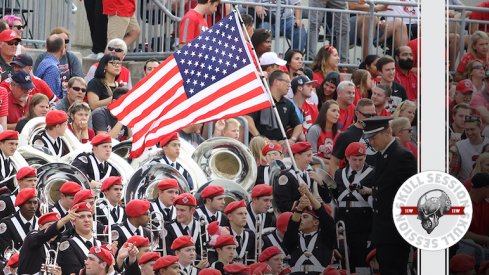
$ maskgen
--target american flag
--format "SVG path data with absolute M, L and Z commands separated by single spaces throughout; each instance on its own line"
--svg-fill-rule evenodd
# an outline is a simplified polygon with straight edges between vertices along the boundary
M 173 54 L 148 76 L 141 81 L 126 95 L 109 105 L 112 114 L 118 118 L 120 122 L 133 130 L 133 141 L 131 157 L 137 157 L 142 154 L 145 148 L 153 145 L 166 136 L 191 124 L 201 123 L 248 114 L 271 106 L 268 96 L 253 61 L 243 36 L 242 29 L 236 13 L 232 13 Z

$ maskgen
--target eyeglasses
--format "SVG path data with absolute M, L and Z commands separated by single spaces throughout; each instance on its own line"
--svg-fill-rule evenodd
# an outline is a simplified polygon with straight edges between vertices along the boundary
M 16 28 L 19 30 L 24 29 L 24 25 L 15 25 L 10 27 L 13 28 L 11 29 Z
M 364 113 L 359 110 L 357 110 L 360 114 L 367 118 L 370 118 L 375 116 L 376 114 L 377 113 L 372 113 L 370 114 Z
M 112 52 L 113 51 L 118 53 L 123 52 L 123 49 L 110 47 L 107 47 L 108 51 Z
M 401 133 L 403 131 L 409 131 L 407 132 L 412 133 L 412 130 L 414 129 L 410 128 L 403 128 L 405 129 L 400 129 Z
M 5 42 L 10 46 L 16 45 L 15 46 L 19 45 L 20 42 L 18 41 L 7 41 L 9 42 Z
M 468 115 L 470 116 L 465 116 L 464 118 L 464 122 L 476 122 L 480 121 L 480 117 L 475 115 Z
M 77 87 L 73 86 L 75 87 L 71 87 L 74 91 L 78 92 L 82 91 L 81 92 L 85 93 L 86 92 L 86 88 Z
M 66 39 L 64 40 L 65 44 L 69 44 L 70 43 L 70 39 Z
M 111 60 L 113 61 L 109 61 L 108 63 L 113 65 L 114 66 L 120 65 L 123 63 L 119 60 Z
M 282 81 L 287 83 L 289 84 L 292 82 L 290 80 L 282 79 L 277 79 L 278 81 Z

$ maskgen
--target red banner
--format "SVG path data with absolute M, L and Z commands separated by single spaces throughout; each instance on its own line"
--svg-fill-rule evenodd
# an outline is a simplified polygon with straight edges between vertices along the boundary
M 401 207 L 401 215 L 418 215 L 418 211 L 417 207 Z M 462 206 L 451 207 L 448 212 L 444 215 L 464 215 L 464 207 Z

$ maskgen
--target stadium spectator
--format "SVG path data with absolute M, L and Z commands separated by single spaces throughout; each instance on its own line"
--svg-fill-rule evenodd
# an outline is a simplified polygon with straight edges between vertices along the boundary
M 469 90 L 463 96 L 463 102 L 467 103 L 469 99 L 471 108 L 477 112 L 481 117 L 483 122 L 488 125 L 489 121 L 489 113 L 488 109 L 489 105 L 489 100 L 487 97 L 489 94 L 489 71 L 486 71 L 485 76 L 485 81 L 484 81 L 486 85 L 485 89 L 474 95 L 473 92 L 470 92 L 470 88 L 474 91 L 474 86 L 472 85 L 465 89 Z M 453 103 L 460 101 L 461 94 L 459 93 L 459 89 L 464 90 L 465 87 L 460 87 L 460 89 L 458 84 L 457 89 L 454 98 Z M 463 80 L 464 82 L 469 81 L 467 80 Z
M 465 103 L 461 103 L 454 106 L 453 110 L 449 110 L 452 115 L 452 122 L 449 126 L 449 148 L 457 142 L 462 139 L 466 138 L 464 131 L 464 121 L 465 117 L 471 115 L 471 109 L 469 105 Z
M 107 16 L 103 14 L 103 6 L 102 1 L 96 0 L 83 0 L 86 12 L 92 43 L 91 53 L 85 58 L 92 59 L 99 59 L 103 57 L 105 48 L 107 43 L 107 32 L 108 20 Z
M 390 101 L 387 110 L 392 113 L 402 101 L 406 100 L 407 98 L 406 92 L 404 87 L 395 81 L 395 61 L 391 56 L 386 56 L 379 59 L 376 64 L 378 72 L 381 77 L 380 83 L 390 87 L 392 92 L 390 97 Z
M 2 81 L 9 77 L 13 74 L 13 67 L 10 65 L 15 55 L 17 47 L 20 44 L 21 40 L 20 36 L 16 32 L 12 30 L 5 30 L 0 33 L 0 65 L 1 81 Z
M 339 58 L 337 50 L 332 46 L 326 45 L 321 47 L 314 59 L 311 68 L 314 73 L 313 79 L 317 81 L 315 82 L 318 84 L 322 83 L 326 75 L 333 71 L 338 71 L 338 66 L 340 58 Z
M 301 76 L 297 76 L 293 78 L 291 84 L 291 88 L 293 92 L 293 97 L 292 99 L 299 119 L 302 124 L 303 128 L 303 133 L 306 134 L 308 130 L 311 126 L 316 120 L 319 112 L 316 104 L 311 103 L 307 101 L 312 97 L 313 92 L 312 85 L 315 81 L 313 80 L 311 81 L 307 76 L 303 75 Z
M 49 111 L 50 110 L 49 99 L 43 94 L 34 94 L 29 101 L 29 105 L 27 113 L 25 117 L 18 121 L 18 122 L 15 128 L 15 131 L 21 133 L 26 123 L 31 119 L 37 117 L 45 117 Z
M 472 11 L 469 17 L 472 20 L 483 21 L 487 21 L 488 23 L 471 23 L 470 26 L 470 33 L 474 33 L 478 30 L 484 32 L 489 33 L 489 14 L 487 11 Z M 476 7 L 483 8 L 489 8 L 489 1 L 482 1 L 476 5 Z
M 202 124 L 192 124 L 188 126 L 181 129 L 178 133 L 180 138 L 184 139 L 195 147 L 196 147 L 205 141 L 201 134 L 200 135 L 201 132 Z
M 180 23 L 179 41 L 180 47 L 188 43 L 203 32 L 208 29 L 209 25 L 203 16 L 210 16 L 216 12 L 218 7 L 220 4 L 220 0 L 198 0 L 196 6 L 191 11 L 186 12 Z
M 5 20 L 8 25 L 9 28 L 17 33 L 19 37 L 22 37 L 22 34 L 25 28 L 21 17 L 14 15 L 6 15 L 1 19 Z M 15 55 L 18 55 L 22 53 L 25 53 L 26 49 L 20 44 L 18 44 L 16 50 Z
M 397 139 L 401 144 L 403 146 L 411 152 L 415 157 L 417 160 L 417 148 L 416 144 L 411 141 L 411 136 L 413 129 L 410 124 L 409 119 L 404 117 L 399 117 L 401 118 L 397 118 L 390 121 L 390 126 L 392 129 L 392 135 L 397 138 Z
M 355 85 L 350 81 L 343 81 L 338 84 L 337 90 L 337 101 L 340 108 L 340 116 L 338 122 L 338 127 L 339 131 L 343 132 L 354 122 L 355 110 L 355 106 L 353 103 L 355 99 Z
M 371 98 L 374 104 L 376 111 L 376 115 L 379 116 L 391 116 L 391 113 L 386 110 L 386 106 L 387 106 L 390 99 L 391 92 L 391 88 L 388 86 L 381 84 L 380 84 L 373 88 Z
M 160 63 L 158 60 L 154 59 L 150 59 L 146 61 L 143 67 L 143 77 L 145 77 L 148 75 L 161 64 Z
M 407 98 L 412 101 L 417 102 L 418 96 L 418 77 L 416 73 L 412 71 L 414 63 L 412 51 L 410 47 L 406 46 L 401 46 L 395 50 L 396 69 L 395 72 L 395 81 L 402 85 L 405 89 Z
M 464 79 L 465 68 L 468 63 L 473 60 L 479 60 L 484 66 L 488 66 L 489 41 L 489 37 L 487 33 L 480 31 L 475 31 L 470 37 L 469 42 L 467 48 L 467 52 L 462 57 L 458 65 L 456 73 L 454 77 L 454 81 L 459 81 Z
M 125 43 L 129 46 L 138 39 L 139 35 L 141 31 L 137 20 L 135 15 L 136 11 L 136 0 L 127 0 L 123 1 L 119 0 L 103 0 L 103 14 L 107 16 L 108 20 L 107 27 L 107 41 L 109 41 L 116 38 L 123 39 Z
M 94 110 L 99 107 L 106 106 L 113 101 L 112 100 L 115 90 L 118 86 L 117 78 L 121 71 L 121 65 L 122 63 L 120 59 L 117 55 L 107 54 L 102 57 L 95 72 L 95 77 L 87 83 L 87 94 L 88 102 L 92 110 Z
M 354 105 L 356 105 L 358 101 L 362 98 L 368 98 L 371 93 L 372 93 L 373 85 L 372 78 L 370 74 L 367 70 L 362 69 L 358 69 L 353 72 L 351 76 L 351 80 L 355 85 L 355 96 Z
M 215 123 L 215 127 L 213 136 L 219 136 L 232 138 L 239 141 L 240 139 L 240 127 L 241 125 L 238 120 L 237 120 L 233 118 L 229 118 L 231 119 L 219 120 Z
M 263 53 L 272 51 L 271 50 L 272 42 L 272 32 L 267 29 L 259 28 L 254 31 L 254 32 L 251 38 L 251 42 L 256 53 L 258 58 L 260 58 Z
M 336 89 L 340 82 L 340 76 L 338 72 L 334 71 L 333 71 L 329 73 L 328 73 L 321 84 L 316 87 L 316 93 L 318 96 L 318 109 L 320 109 L 322 105 L 326 101 L 331 99 L 336 100 L 337 98 L 337 94 Z
M 80 77 L 72 77 L 68 82 L 67 93 L 65 97 L 57 102 L 55 106 L 56 109 L 64 111 L 68 113 L 69 107 L 76 101 L 84 101 L 86 94 L 87 89 L 87 85 L 84 79 Z
M 377 61 L 381 58 L 377 55 L 367 55 L 361 63 L 360 63 L 358 68 L 368 70 L 371 75 L 372 79 L 374 83 L 380 83 L 381 79 L 381 78 L 378 73 L 376 65 Z
M 474 87 L 473 93 L 474 95 L 485 90 L 486 85 L 484 80 L 485 78 L 485 68 L 483 64 L 478 60 L 471 60 L 467 65 L 465 71 L 464 78 L 467 79 L 471 80 L 472 83 Z
M 116 117 L 114 117 L 107 107 L 108 103 L 106 105 L 98 107 L 92 112 L 91 116 L 92 128 L 96 135 L 104 134 L 108 134 L 114 139 L 121 141 L 124 141 L 132 136 L 132 132 L 128 127 L 121 124 Z M 128 92 L 127 88 L 120 87 L 113 90 L 113 95 L 104 100 L 110 99 L 112 103 L 112 101 L 116 100 L 124 95 Z M 106 56 L 101 59 L 101 64 L 103 61 Z
M 34 89 L 34 85 L 29 74 L 22 70 L 20 70 L 12 75 L 12 80 L 9 87 L 8 92 L 9 92 L 8 99 L 8 105 L 7 128 L 10 130 L 14 130 L 19 120 L 24 117 L 28 110 L 28 102 L 30 98 L 30 92 Z
M 71 121 L 68 124 L 68 128 L 75 136 L 81 143 L 87 143 L 92 140 L 95 135 L 94 130 L 88 127 L 88 123 L 91 112 L 89 105 L 83 101 L 77 100 L 72 103 L 68 108 L 67 113 Z
M 63 90 L 61 84 L 61 77 L 59 69 L 58 70 L 59 61 L 66 51 L 64 39 L 59 35 L 55 34 L 49 36 L 46 41 L 46 47 L 47 53 L 45 57 L 41 62 L 37 68 L 34 75 L 44 80 L 59 99 L 63 98 L 64 96 Z
M 407 100 L 401 103 L 397 108 L 392 115 L 394 119 L 395 118 L 402 117 L 406 117 L 409 119 L 412 129 L 413 127 L 412 136 L 412 141 L 417 144 L 418 140 L 417 139 L 417 121 L 415 120 L 416 114 L 417 105 L 414 102 Z
M 333 151 L 333 143 L 338 133 L 338 120 L 340 116 L 340 108 L 337 102 L 333 100 L 327 100 L 322 106 L 318 116 L 313 125 L 309 129 L 306 136 L 307 141 L 311 144 L 313 154 L 321 158 L 325 165 L 329 165 L 330 158 Z

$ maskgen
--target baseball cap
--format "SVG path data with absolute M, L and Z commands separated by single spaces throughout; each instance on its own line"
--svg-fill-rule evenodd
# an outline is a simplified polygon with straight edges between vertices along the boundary
M 286 61 L 278 57 L 278 55 L 274 52 L 266 52 L 265 54 L 264 52 L 260 58 L 260 65 L 262 65 L 263 66 L 276 64 L 277 65 L 282 66 L 286 65 Z
M 472 81 L 468 79 L 464 79 L 464 80 L 459 81 L 457 85 L 456 86 L 456 90 L 462 93 L 463 94 L 465 94 L 469 92 L 473 92 L 474 91 L 474 87 Z
M 310 78 L 308 76 L 304 75 L 301 75 L 294 77 L 291 82 L 291 87 L 293 91 L 296 91 L 298 86 L 302 86 L 306 84 L 314 83 L 317 81 L 315 80 L 310 80 Z
M 12 81 L 19 85 L 24 89 L 30 90 L 35 88 L 34 84 L 32 82 L 31 76 L 26 72 L 22 70 L 19 70 L 19 71 L 13 74 L 12 77 Z
M 20 67 L 33 66 L 33 60 L 31 56 L 27 54 L 20 54 L 16 56 L 15 56 L 10 64 L 12 65 L 13 64 L 20 66 Z
M 0 41 L 3 42 L 8 42 L 13 40 L 17 40 L 21 41 L 21 37 L 15 31 L 11 30 L 5 30 L 0 33 Z

